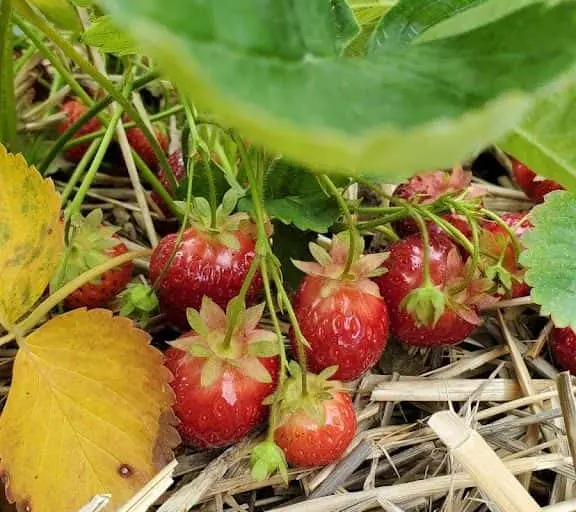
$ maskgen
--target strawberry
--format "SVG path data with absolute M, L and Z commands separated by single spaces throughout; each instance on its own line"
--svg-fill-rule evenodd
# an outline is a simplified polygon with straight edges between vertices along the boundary
M 538 175 L 528 167 L 519 161 L 511 157 L 510 157 L 514 179 L 521 190 L 534 202 L 538 204 L 544 202 L 545 195 L 555 190 L 562 190 L 565 188 L 553 180 L 543 178 Z
M 292 375 L 287 379 L 280 393 L 281 397 L 278 409 L 279 424 L 274 433 L 274 440 L 284 453 L 286 460 L 294 467 L 311 467 L 328 465 L 340 459 L 355 436 L 357 425 L 355 409 L 348 394 L 342 391 L 339 382 L 328 380 L 333 370 L 326 371 L 319 375 L 307 374 L 308 393 L 303 395 L 300 368 L 293 362 L 290 366 Z
M 317 262 L 293 262 L 297 267 L 306 274 L 295 296 L 294 309 L 301 331 L 309 345 L 306 350 L 309 369 L 316 373 L 332 366 L 339 367 L 334 378 L 346 381 L 357 379 L 378 361 L 386 345 L 389 332 L 389 323 L 386 305 L 379 292 L 378 287 L 370 278 L 380 274 L 378 270 L 387 254 L 373 254 L 356 257 L 347 275 L 343 275 L 349 251 L 349 242 L 342 237 L 334 237 L 330 253 L 318 245 L 310 243 L 310 250 Z M 295 333 L 292 329 L 290 333 L 293 352 L 297 354 L 297 342 Z M 362 246 L 357 253 L 362 253 Z
M 467 268 L 456 246 L 445 235 L 431 235 L 429 247 L 429 283 L 424 282 L 424 246 L 418 233 L 389 246 L 390 257 L 383 263 L 388 272 L 375 279 L 387 304 L 390 318 L 391 332 L 399 341 L 411 345 L 426 347 L 433 347 L 456 344 L 462 341 L 473 332 L 480 322 L 478 314 L 480 305 L 498 300 L 486 294 L 492 285 L 491 281 L 474 278 L 466 284 Z
M 102 211 L 94 210 L 84 219 L 74 219 L 72 231 L 67 249 L 53 286 L 59 287 L 85 272 L 109 259 L 128 252 L 126 245 L 119 241 L 115 234 L 116 228 L 102 227 Z M 64 302 L 65 306 L 70 309 L 82 307 L 92 308 L 105 307 L 120 293 L 126 288 L 131 279 L 133 268 L 132 262 L 128 262 L 120 266 L 106 272 L 93 281 L 84 285 L 69 295 Z
M 168 160 L 178 185 L 179 185 L 186 175 L 186 172 L 182 152 L 178 150 L 174 152 L 169 156 Z M 168 179 L 160 167 L 157 172 L 157 176 L 160 182 L 167 191 L 174 197 L 175 192 L 172 188 Z M 151 194 L 151 198 L 167 217 L 171 213 L 167 206 L 160 196 L 154 191 Z
M 448 194 L 454 195 L 466 191 L 463 198 L 471 200 L 481 196 L 483 192 L 478 187 L 471 187 L 472 172 L 464 171 L 461 166 L 455 166 L 450 173 L 442 171 L 434 171 L 414 176 L 404 183 L 399 185 L 392 196 L 406 200 L 414 204 L 430 204 Z M 403 237 L 419 232 L 418 226 L 414 220 L 410 218 L 394 221 L 393 226 L 399 236 Z M 466 219 L 462 216 L 454 213 L 450 213 L 440 216 L 455 226 L 471 239 L 471 230 Z M 439 226 L 428 220 L 427 225 L 431 234 L 438 234 L 443 232 Z
M 569 371 L 573 374 L 576 374 L 576 333 L 570 328 L 554 328 L 552 332 L 551 341 L 551 350 L 555 360 L 562 368 Z
M 519 263 L 514 246 L 507 231 L 499 223 L 492 221 L 483 222 L 480 238 L 480 245 L 482 249 L 482 260 L 486 268 L 487 277 L 496 281 L 503 286 L 497 291 L 499 296 L 522 297 L 530 294 L 530 288 L 524 281 L 524 270 Z M 526 218 L 526 213 L 505 213 L 501 218 L 512 230 L 515 235 L 519 238 L 533 226 Z
M 88 108 L 77 100 L 73 99 L 65 102 L 61 107 L 61 112 L 66 113 L 66 119 L 58 125 L 58 132 L 62 134 L 83 115 L 87 112 Z M 77 164 L 81 160 L 90 145 L 89 143 L 82 143 L 65 150 L 65 155 L 68 160 Z M 75 138 L 98 131 L 103 127 L 101 122 L 98 118 L 93 117 L 78 130 L 73 138 Z
M 131 146 L 134 150 L 151 169 L 157 168 L 158 160 L 151 145 L 140 128 L 134 127 L 126 130 L 126 135 Z M 156 128 L 154 131 L 161 148 L 166 152 L 168 150 L 169 140 L 166 134 L 162 131 Z
M 235 201 L 230 201 L 232 193 L 228 192 L 218 210 L 216 226 L 213 230 L 210 221 L 210 208 L 205 198 L 196 198 L 196 204 L 202 206 L 198 210 L 205 213 L 197 214 L 192 226 L 184 232 L 180 244 L 176 248 L 177 234 L 169 234 L 161 240 L 151 256 L 150 267 L 150 280 L 156 288 L 161 307 L 170 322 L 182 330 L 187 330 L 186 309 L 190 307 L 196 309 L 200 306 L 203 296 L 207 295 L 222 307 L 226 307 L 229 301 L 238 294 L 255 256 L 254 226 L 245 213 L 230 214 L 235 206 Z M 262 279 L 258 272 L 252 281 L 246 299 L 249 304 L 256 300 L 262 289 Z
M 180 420 L 180 430 L 184 438 L 198 448 L 227 446 L 241 439 L 266 418 L 269 408 L 263 404 L 264 399 L 274 392 L 279 371 L 278 340 L 272 332 L 256 328 L 263 312 L 263 305 L 242 309 L 227 344 L 226 336 L 231 317 L 231 307 L 226 313 L 208 297 L 204 297 L 200 311 L 190 309 L 188 315 L 193 331 L 173 342 L 165 355 L 165 364 L 174 376 L 171 386 L 175 394 L 174 412 Z

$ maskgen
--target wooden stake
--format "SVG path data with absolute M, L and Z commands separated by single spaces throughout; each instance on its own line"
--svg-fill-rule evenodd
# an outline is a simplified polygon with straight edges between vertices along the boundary
M 450 449 L 452 454 L 481 489 L 494 503 L 503 512 L 540 512 L 540 507 L 520 483 L 506 467 L 502 461 L 478 433 L 465 424 L 463 420 L 451 411 L 442 411 L 433 415 L 428 422 L 430 426 Z

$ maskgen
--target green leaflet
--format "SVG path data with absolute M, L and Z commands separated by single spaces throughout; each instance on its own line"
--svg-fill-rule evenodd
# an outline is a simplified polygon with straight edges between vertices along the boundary
M 119 31 L 109 16 L 103 16 L 94 20 L 93 24 L 87 29 L 82 38 L 85 43 L 98 48 L 102 51 L 108 53 L 113 53 L 121 56 L 138 53 L 138 47 L 132 38 L 126 35 L 123 31 Z
M 459 19 L 458 14 L 466 11 L 477 5 L 483 4 L 487 0 L 445 0 L 440 2 L 428 0 L 400 0 L 379 23 L 369 43 L 368 49 L 369 53 L 377 53 L 383 46 L 392 45 L 404 45 L 408 44 L 425 32 L 446 20 Z
M 553 93 L 541 100 L 531 112 L 523 124 L 518 127 L 499 145 L 506 151 L 527 165 L 539 174 L 551 178 L 565 186 L 569 190 L 576 191 L 576 146 L 574 142 L 576 138 L 576 87 L 569 86 L 564 89 Z
M 537 3 L 469 33 L 423 45 L 388 48 L 383 56 L 348 59 L 339 57 L 338 22 L 327 0 L 142 0 L 135 2 L 102 0 L 113 18 L 131 33 L 196 103 L 215 112 L 226 122 L 273 151 L 279 152 L 316 170 L 373 173 L 391 179 L 401 179 L 419 170 L 447 166 L 472 154 L 501 137 L 519 123 L 535 101 L 535 95 L 573 72 L 576 59 L 575 2 L 571 1 L 549 8 Z
M 80 31 L 81 27 L 80 20 L 75 9 L 69 0 L 30 0 L 32 4 L 39 8 L 46 16 L 58 26 L 76 32 Z
M 547 194 L 545 203 L 534 208 L 530 219 L 535 226 L 521 238 L 527 249 L 521 256 L 520 262 L 527 267 L 526 280 L 532 287 L 531 295 L 534 301 L 541 306 L 541 314 L 550 316 L 557 327 L 569 326 L 576 330 L 576 260 L 573 256 L 576 252 L 576 195 L 568 192 L 560 191 Z

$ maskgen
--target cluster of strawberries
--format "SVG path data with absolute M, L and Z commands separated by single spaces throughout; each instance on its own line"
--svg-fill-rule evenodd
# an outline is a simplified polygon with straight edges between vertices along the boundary
M 260 267 L 253 271 L 256 257 L 256 227 L 248 215 L 218 208 L 215 221 L 198 217 L 182 234 L 171 234 L 162 239 L 150 259 L 150 277 L 167 320 L 184 334 L 166 351 L 166 365 L 174 375 L 175 408 L 184 437 L 196 447 L 218 447 L 237 442 L 269 416 L 273 434 L 273 443 L 289 463 L 299 466 L 315 466 L 334 462 L 345 452 L 356 432 L 356 418 L 353 404 L 341 383 L 359 379 L 378 362 L 390 336 L 405 344 L 420 347 L 437 347 L 461 343 L 479 326 L 481 307 L 496 301 L 530 294 L 518 256 L 519 239 L 530 227 L 529 212 L 505 214 L 500 219 L 484 215 L 481 193 L 471 185 L 471 174 L 458 167 L 451 172 L 436 171 L 416 176 L 398 187 L 390 201 L 405 208 L 406 215 L 391 224 L 400 239 L 387 247 L 387 253 L 364 254 L 364 246 L 348 233 L 334 236 L 329 243 L 310 244 L 314 262 L 293 262 L 305 275 L 291 301 L 292 325 L 288 333 L 294 362 L 287 364 L 279 333 L 260 326 L 265 304 L 257 304 L 266 290 Z M 67 300 L 68 307 L 107 305 L 131 280 L 132 264 L 126 264 L 76 291 Z M 111 231 L 101 229 L 100 219 L 92 220 L 75 236 L 77 273 L 94 262 L 85 257 L 96 249 L 109 258 L 127 250 Z M 542 180 L 520 162 L 513 161 L 515 181 L 534 202 L 541 202 L 546 193 L 561 186 L 549 180 Z M 575 370 L 576 335 L 568 330 L 556 330 L 553 345 L 560 363 Z M 156 167 L 157 161 L 142 134 L 133 129 L 128 133 L 131 144 L 147 163 Z M 423 216 L 417 212 L 440 203 L 446 196 L 467 206 L 463 209 L 448 205 L 436 218 Z M 178 151 L 169 157 L 177 181 L 185 176 L 183 157 Z M 62 108 L 69 114 L 69 126 L 85 109 L 71 101 Z M 66 156 L 77 162 L 86 147 L 78 146 Z M 101 128 L 96 119 L 82 128 L 81 135 Z M 273 466 L 270 453 L 254 462 L 266 468 Z M 152 196 L 162 210 L 166 208 L 160 197 Z M 160 171 L 159 180 L 168 185 Z

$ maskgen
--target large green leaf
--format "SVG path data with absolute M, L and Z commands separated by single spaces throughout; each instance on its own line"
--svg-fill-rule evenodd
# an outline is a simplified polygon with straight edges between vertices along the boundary
M 532 4 L 541 3 L 543 0 L 516 0 L 509 2 L 498 0 L 455 0 L 454 3 L 459 4 L 469 3 L 468 8 L 458 9 L 458 12 L 454 10 L 455 15 L 439 21 L 436 25 L 432 26 L 419 37 L 416 39 L 419 43 L 461 34 L 493 22 L 527 6 Z
M 423 0 L 400 0 L 381 21 L 377 27 L 369 44 L 369 51 L 373 53 L 378 51 L 385 45 L 410 43 L 427 30 L 445 20 L 449 20 L 458 14 L 486 1 L 487 0 L 447 0 L 443 1 Z
M 576 87 L 570 86 L 562 90 L 554 92 L 539 102 L 522 125 L 515 128 L 509 136 L 500 144 L 503 149 L 533 169 L 541 175 L 551 178 L 565 186 L 569 190 L 576 191 Z
M 196 0 L 140 0 L 136 2 L 102 0 L 111 15 L 137 38 L 162 67 L 195 102 L 221 116 L 226 123 L 237 128 L 256 141 L 316 169 L 381 173 L 398 180 L 422 169 L 453 164 L 498 139 L 516 125 L 533 104 L 534 95 L 574 70 L 576 59 L 576 38 L 575 1 L 548 8 L 535 4 L 467 34 L 422 45 L 389 48 L 384 55 L 350 59 L 340 58 L 338 24 L 329 0 L 222 0 L 215 2 Z
M 541 311 L 543 315 L 550 315 L 556 326 L 561 327 L 570 326 L 576 330 L 576 260 L 573 256 L 576 252 L 576 195 L 568 192 L 559 191 L 547 194 L 545 203 L 534 208 L 531 218 L 534 228 L 524 235 L 522 240 L 527 249 L 521 256 L 521 263 L 527 267 L 526 280 L 532 287 L 531 295 L 535 302 L 542 306 Z

